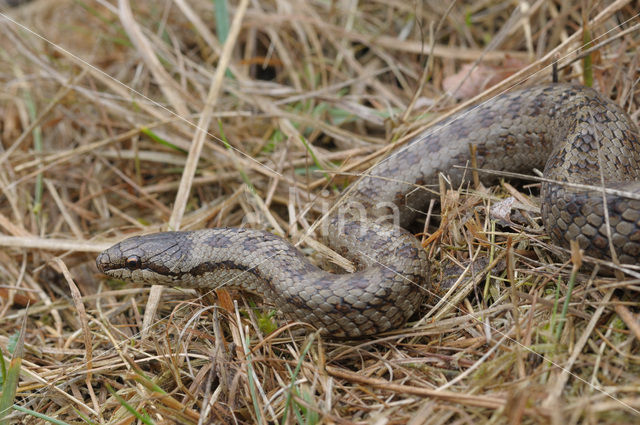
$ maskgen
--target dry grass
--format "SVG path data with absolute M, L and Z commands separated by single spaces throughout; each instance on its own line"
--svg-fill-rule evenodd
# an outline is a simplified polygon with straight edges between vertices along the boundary
M 559 59 L 561 80 L 581 80 L 586 73 L 579 57 L 586 28 L 597 46 L 590 56 L 595 87 L 618 101 L 638 121 L 640 59 L 637 2 L 536 1 L 520 15 L 513 1 L 459 1 L 448 11 L 446 1 L 229 2 L 229 20 L 207 0 L 143 1 L 129 2 L 40 0 L 6 11 L 15 21 L 0 24 L 0 186 L 1 349 L 6 359 L 22 322 L 26 317 L 25 352 L 15 404 L 70 423 L 84 423 L 81 414 L 95 423 L 139 423 L 124 406 L 125 402 L 157 423 L 407 423 L 411 424 L 538 423 L 630 423 L 638 421 L 640 406 L 640 352 L 637 296 L 639 271 L 628 270 L 613 280 L 585 272 L 572 277 L 570 262 L 562 262 L 541 231 L 535 198 L 506 184 L 484 193 L 447 195 L 448 220 L 434 220 L 427 233 L 440 236 L 427 247 L 436 265 L 433 278 L 440 281 L 454 265 L 468 266 L 470 257 L 489 268 L 489 275 L 453 267 L 457 288 L 425 308 L 413 324 L 377 339 L 355 342 L 335 341 L 317 336 L 308 326 L 288 322 L 262 301 L 218 291 L 218 298 L 170 289 L 162 293 L 106 281 L 94 267 L 95 254 L 124 235 L 163 229 L 245 225 L 269 229 L 297 243 L 319 217 L 321 202 L 332 202 L 340 188 L 389 149 L 389 141 L 401 141 L 463 102 L 476 102 L 515 83 L 551 80 L 550 61 Z M 515 193 L 527 225 L 505 228 L 486 217 L 487 205 Z M 465 79 L 474 91 L 461 93 L 459 103 L 444 94 L 443 81 L 471 62 L 480 66 Z M 42 419 L 13 411 L 14 423 L 43 423 Z

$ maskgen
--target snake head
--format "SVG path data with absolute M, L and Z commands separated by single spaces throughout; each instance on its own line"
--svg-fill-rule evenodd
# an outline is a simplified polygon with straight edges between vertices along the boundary
M 116 244 L 99 254 L 96 260 L 97 268 L 103 273 L 110 277 L 128 281 L 170 285 L 175 283 L 184 272 L 184 268 L 189 266 L 181 261 L 182 257 L 176 253 L 185 242 L 184 232 L 167 232 L 141 236 L 137 236 L 126 239 Z

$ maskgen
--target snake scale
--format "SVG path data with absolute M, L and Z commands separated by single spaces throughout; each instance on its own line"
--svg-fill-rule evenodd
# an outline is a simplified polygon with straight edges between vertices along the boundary
M 213 288 L 225 285 L 260 294 L 292 319 L 310 323 L 328 334 L 338 337 L 357 337 L 379 333 L 400 326 L 414 314 L 421 304 L 429 284 L 429 263 L 420 242 L 404 228 L 423 210 L 435 192 L 425 189 L 437 183 L 439 173 L 446 174 L 454 188 L 470 173 L 459 167 L 469 163 L 469 144 L 475 144 L 478 168 L 524 173 L 544 167 L 545 180 L 541 190 L 543 223 L 553 242 L 565 246 L 574 238 L 588 255 L 611 260 L 612 249 L 621 263 L 640 264 L 640 147 L 638 130 L 629 117 L 621 108 L 592 89 L 570 84 L 549 84 L 508 92 L 478 106 L 467 109 L 430 128 L 382 161 L 352 185 L 346 200 L 351 207 L 338 209 L 329 216 L 324 236 L 326 244 L 359 264 L 358 272 L 348 274 L 332 274 L 313 265 L 291 244 L 268 232 L 236 228 L 221 228 L 182 232 L 167 232 L 129 238 L 104 251 L 97 258 L 97 268 L 111 277 L 154 284 L 199 288 Z M 580 188 L 563 182 L 611 188 L 630 193 L 629 197 L 609 194 L 602 190 Z M 396 225 L 389 219 L 395 211 Z M 605 223 L 606 213 L 610 224 L 609 230 Z

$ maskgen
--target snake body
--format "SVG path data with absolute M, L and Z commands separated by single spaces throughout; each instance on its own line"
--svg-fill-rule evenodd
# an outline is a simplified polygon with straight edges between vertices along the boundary
M 98 268 L 111 277 L 171 286 L 210 288 L 226 285 L 261 294 L 291 318 L 307 322 L 336 337 L 357 337 L 379 333 L 402 325 L 420 307 L 429 284 L 429 266 L 424 250 L 418 240 L 404 229 L 434 196 L 433 191 L 423 189 L 436 184 L 439 172 L 445 174 L 453 187 L 458 187 L 470 173 L 459 167 L 469 163 L 469 144 L 476 145 L 477 167 L 521 173 L 544 167 L 545 180 L 541 190 L 543 222 L 553 242 L 565 246 L 575 238 L 588 255 L 611 260 L 613 251 L 621 263 L 640 264 L 640 147 L 638 130 L 620 107 L 586 87 L 564 84 L 549 84 L 505 93 L 475 107 L 467 109 L 432 127 L 376 165 L 368 174 L 354 183 L 347 197 L 348 209 L 339 209 L 327 218 L 326 244 L 359 264 L 359 270 L 351 274 L 332 274 L 313 265 L 291 244 L 268 232 L 234 228 L 159 233 L 129 238 L 104 251 L 97 259 Z M 596 188 L 578 188 L 576 184 L 610 188 L 629 192 L 629 197 L 610 194 Z

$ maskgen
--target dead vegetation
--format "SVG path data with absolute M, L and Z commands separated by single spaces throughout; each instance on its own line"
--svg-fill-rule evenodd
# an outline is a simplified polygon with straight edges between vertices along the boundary
M 218 1 L 87 1 L 41 0 L 3 11 L 0 42 L 0 186 L 1 350 L 9 360 L 24 321 L 24 351 L 14 404 L 68 423 L 374 423 L 379 424 L 572 423 L 634 423 L 640 411 L 640 354 L 637 293 L 640 271 L 627 268 L 615 278 L 600 277 L 585 267 L 572 274 L 572 265 L 549 246 L 538 216 L 535 184 L 514 187 L 506 183 L 487 191 L 445 193 L 445 219 L 432 221 L 425 237 L 437 282 L 454 275 L 455 289 L 433 300 L 408 327 L 369 341 L 343 342 L 320 337 L 304 324 L 290 323 L 263 301 L 221 291 L 214 295 L 172 290 L 163 292 L 107 281 L 95 270 L 95 254 L 125 235 L 163 229 L 245 225 L 270 230 L 298 243 L 346 184 L 394 146 L 442 115 L 518 84 L 551 80 L 551 62 L 558 60 L 560 80 L 591 81 L 599 91 L 615 99 L 638 122 L 639 33 L 638 4 L 630 1 L 459 1 L 390 2 Z M 524 217 L 522 226 L 503 226 L 488 217 L 489 206 L 511 194 L 517 198 L 516 212 Z M 44 423 L 42 419 L 14 409 L 8 418 L 15 423 Z

